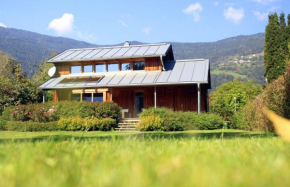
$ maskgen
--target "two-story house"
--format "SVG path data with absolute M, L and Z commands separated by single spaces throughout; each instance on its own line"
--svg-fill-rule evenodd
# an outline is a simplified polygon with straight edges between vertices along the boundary
M 171 44 L 164 43 L 140 45 L 131 45 L 127 42 L 122 46 L 105 47 L 93 48 L 69 49 L 50 59 L 47 63 L 53 63 L 56 69 L 56 72 L 51 79 L 44 83 L 39 88 L 43 90 L 54 90 L 54 101 L 70 100 L 96 102 L 109 101 L 114 101 L 126 111 L 126 117 L 137 117 L 143 108 L 156 107 L 168 107 L 178 111 L 195 111 L 199 112 L 208 110 L 208 90 L 211 86 L 210 75 L 210 65 L 208 59 L 199 59 L 175 60 L 174 57 Z

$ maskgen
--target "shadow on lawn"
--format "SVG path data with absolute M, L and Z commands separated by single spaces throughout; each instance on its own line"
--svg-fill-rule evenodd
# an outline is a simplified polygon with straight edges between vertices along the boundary
M 70 140 L 77 140 L 81 141 L 88 140 L 123 140 L 128 139 L 141 140 L 152 139 L 150 140 L 159 139 L 198 139 L 202 140 L 211 139 L 221 139 L 244 138 L 266 138 L 276 136 L 273 134 L 258 133 L 238 132 L 211 132 L 208 131 L 204 132 L 160 132 L 132 133 L 128 134 L 124 133 L 112 133 L 109 135 L 90 136 L 89 134 L 84 133 L 85 136 L 59 135 L 48 135 L 33 137 L 26 138 L 22 138 L 0 139 L 0 143 L 9 142 L 27 142 L 50 141 L 54 141 L 56 142 Z

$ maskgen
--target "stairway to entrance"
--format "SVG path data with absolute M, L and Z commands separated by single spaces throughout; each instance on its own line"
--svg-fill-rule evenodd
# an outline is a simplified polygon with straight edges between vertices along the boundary
M 133 131 L 137 131 L 136 126 L 135 128 L 135 124 L 139 122 L 139 119 L 137 118 L 123 118 L 123 120 L 122 118 L 118 124 L 118 127 L 114 129 L 117 131 L 126 132 Z

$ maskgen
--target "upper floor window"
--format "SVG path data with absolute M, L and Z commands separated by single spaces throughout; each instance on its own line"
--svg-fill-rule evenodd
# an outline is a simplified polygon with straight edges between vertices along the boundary
M 77 65 L 75 66 L 71 66 L 71 73 L 73 74 L 77 73 L 81 73 L 81 65 Z
M 95 70 L 97 73 L 100 72 L 105 72 L 106 70 L 106 65 L 104 64 L 96 64 L 95 66 Z
M 138 62 L 133 62 L 133 70 L 145 70 L 145 62 L 143 61 L 136 61 Z
M 131 67 L 130 63 L 122 63 L 121 65 L 121 69 L 122 71 L 126 71 L 131 69 Z
M 119 63 L 112 63 L 108 64 L 108 72 L 120 71 L 119 70 Z
M 93 66 L 91 65 L 84 65 L 84 73 L 94 72 L 93 71 Z

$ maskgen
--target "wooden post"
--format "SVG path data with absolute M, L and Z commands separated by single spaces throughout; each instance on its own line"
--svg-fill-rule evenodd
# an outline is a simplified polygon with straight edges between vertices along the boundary
M 198 113 L 202 112 L 201 111 L 201 102 L 200 91 L 201 93 L 200 83 L 197 83 L 198 91 Z
M 157 105 L 156 102 L 157 102 L 156 93 L 156 86 L 154 86 L 154 106 L 156 110 Z
M 113 90 L 114 89 L 110 88 L 110 101 L 113 101 Z

